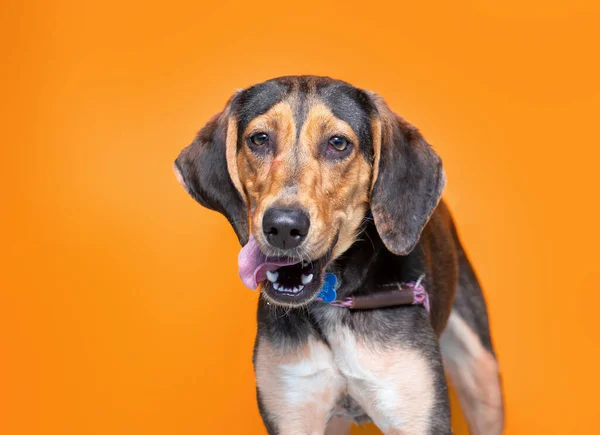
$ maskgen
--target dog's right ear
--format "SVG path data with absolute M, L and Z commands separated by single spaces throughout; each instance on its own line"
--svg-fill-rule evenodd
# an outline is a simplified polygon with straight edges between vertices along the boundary
M 232 110 L 237 94 L 228 101 L 224 110 L 215 116 L 200 130 L 192 144 L 181 151 L 174 164 L 174 168 L 177 178 L 189 194 L 203 206 L 221 213 L 226 217 L 234 229 L 239 240 L 242 245 L 247 244 L 249 231 L 247 209 L 244 192 L 238 177 L 236 158 L 238 136 L 237 131 L 237 120 Z

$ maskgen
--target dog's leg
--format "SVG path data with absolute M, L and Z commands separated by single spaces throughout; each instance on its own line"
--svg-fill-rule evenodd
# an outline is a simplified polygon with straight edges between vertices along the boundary
M 344 376 L 348 379 L 348 393 L 363 409 L 380 429 L 387 435 L 422 435 L 429 434 L 444 435 L 451 434 L 448 392 L 437 340 L 431 327 L 424 324 L 423 329 L 414 333 L 412 343 L 402 345 L 403 341 L 378 343 L 368 337 L 359 337 L 347 327 L 339 327 L 331 337 L 336 359 Z
M 449 321 L 440 339 L 440 343 L 446 370 L 456 391 L 471 432 L 475 435 L 496 435 L 503 433 L 504 421 L 503 397 L 499 370 L 492 343 L 485 300 L 479 283 L 468 258 L 456 234 L 459 275 L 456 295 Z
M 459 400 L 472 435 L 497 435 L 503 432 L 503 409 L 502 394 L 497 362 L 493 354 L 484 347 L 476 333 L 470 328 L 457 312 L 453 310 L 451 314 L 446 328 L 441 337 L 440 342 L 446 370 L 457 392 Z
M 345 386 L 345 381 L 334 367 L 331 351 L 324 343 L 309 337 L 306 342 L 291 349 L 288 347 L 278 347 L 269 342 L 267 338 L 259 337 L 255 353 L 255 369 L 260 412 L 269 435 L 324 435 L 328 418 Z
M 455 297 L 448 323 L 440 338 L 440 345 L 446 370 L 456 391 L 471 433 L 475 435 L 493 435 L 502 434 L 504 426 L 504 412 L 503 395 L 498 365 L 491 338 L 486 302 L 477 277 L 463 248 L 456 230 L 452 229 L 457 252 L 458 270 L 458 283 Z

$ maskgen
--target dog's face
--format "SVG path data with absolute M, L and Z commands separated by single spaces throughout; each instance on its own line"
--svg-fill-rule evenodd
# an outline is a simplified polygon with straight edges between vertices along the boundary
M 315 260 L 328 254 L 334 258 L 353 244 L 357 229 L 367 213 L 372 173 L 371 120 L 372 104 L 349 98 L 347 89 L 331 89 L 333 95 L 320 97 L 316 86 L 292 90 L 281 98 L 274 97 L 267 112 L 249 114 L 248 121 L 239 123 L 239 150 L 233 163 L 237 168 L 240 182 L 247 201 L 254 236 L 267 255 L 294 256 Z M 262 90 L 251 92 L 243 100 L 250 108 L 254 106 L 252 98 L 263 98 Z
M 250 287 L 261 281 L 264 294 L 276 304 L 301 305 L 311 301 L 319 291 L 326 267 L 354 243 L 370 209 L 380 235 L 387 248 L 398 255 L 406 254 L 414 247 L 422 229 L 439 200 L 445 182 L 440 160 L 416 129 L 392 113 L 380 98 L 343 82 L 321 77 L 301 76 L 274 79 L 239 92 L 231 98 L 223 112 L 214 117 L 200 132 L 195 141 L 180 154 L 175 165 L 178 177 L 190 194 L 202 204 L 224 214 L 233 226 L 244 248 L 239 259 L 246 267 L 246 282 Z

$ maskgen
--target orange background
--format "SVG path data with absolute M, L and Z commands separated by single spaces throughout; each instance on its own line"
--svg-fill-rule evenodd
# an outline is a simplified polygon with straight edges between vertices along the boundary
M 3 130 L 0 298 L 0 434 L 263 434 L 256 405 L 251 360 L 257 294 L 246 290 L 237 277 L 236 258 L 239 247 L 224 218 L 197 205 L 177 183 L 170 167 L 174 157 L 235 90 L 275 76 L 306 73 L 333 76 L 381 93 L 393 108 L 418 126 L 443 157 L 449 179 L 446 196 L 485 289 L 506 390 L 508 434 L 597 434 L 599 377 L 598 324 L 598 182 L 600 92 L 598 55 L 600 8 L 597 1 L 388 2 L 242 2 L 153 2 L 103 1 L 6 2 L 2 19 Z M 463 420 L 455 414 L 456 433 L 466 434 Z M 353 433 L 376 433 L 371 427 Z

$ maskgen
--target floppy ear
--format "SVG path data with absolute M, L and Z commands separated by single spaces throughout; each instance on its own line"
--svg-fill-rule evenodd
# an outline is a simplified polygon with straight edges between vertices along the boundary
M 175 161 L 174 166 L 177 178 L 191 196 L 202 205 L 208 208 L 219 212 L 226 217 L 234 229 L 239 240 L 242 245 L 247 243 L 249 230 L 248 223 L 247 208 L 241 184 L 238 177 L 236 160 L 237 140 L 237 121 L 231 111 L 232 102 L 236 100 L 234 95 L 229 101 L 223 111 L 212 118 L 200 131 L 193 142 L 181 152 Z
M 379 115 L 373 122 L 374 166 L 373 184 L 371 196 L 371 209 L 376 227 L 381 238 L 388 250 L 397 255 L 406 255 L 413 250 L 423 229 L 440 200 L 445 184 L 445 176 L 440 158 L 426 141 L 416 128 L 391 111 L 380 96 L 370 93 Z

